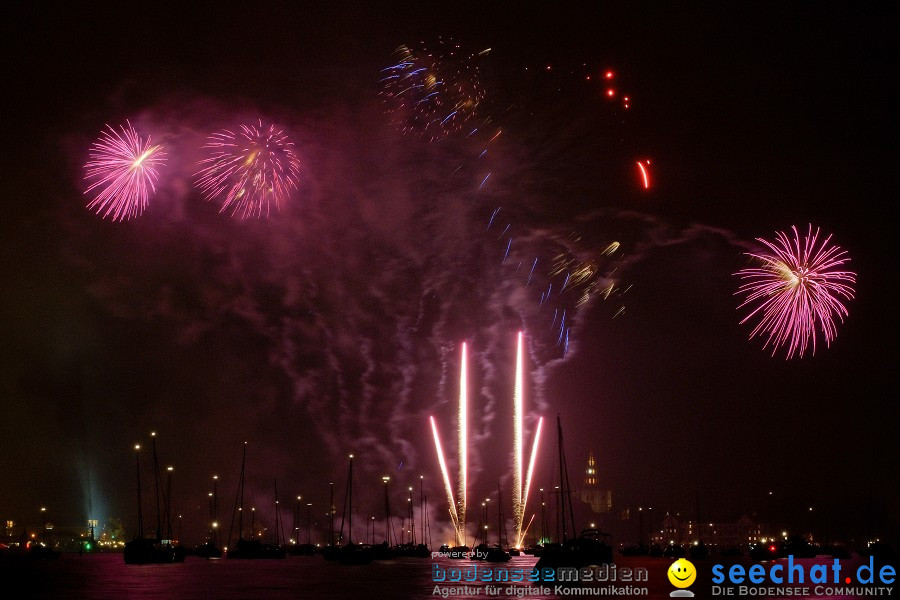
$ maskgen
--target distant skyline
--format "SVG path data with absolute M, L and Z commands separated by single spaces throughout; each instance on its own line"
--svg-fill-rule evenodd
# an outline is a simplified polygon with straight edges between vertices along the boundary
M 556 415 L 562 420 L 570 478 L 578 480 L 592 450 L 601 488 L 613 490 L 613 514 L 639 505 L 691 515 L 699 494 L 702 513 L 717 522 L 771 509 L 786 523 L 823 515 L 813 526 L 845 539 L 872 530 L 896 541 L 900 521 L 894 328 L 894 205 L 897 191 L 898 17 L 892 6 L 754 4 L 745 6 L 569 5 L 510 11 L 474 5 L 367 7 L 273 3 L 253 14 L 264 26 L 248 28 L 246 11 L 226 7 L 18 6 L 10 18 L 9 98 L 4 217 L 0 223 L 0 516 L 28 525 L 42 505 L 62 524 L 121 517 L 130 536 L 136 524 L 133 447 L 157 430 L 161 464 L 175 466 L 173 501 L 193 538 L 202 534 L 213 473 L 219 476 L 221 520 L 232 510 L 242 442 L 248 441 L 247 493 L 265 520 L 275 478 L 284 503 L 302 493 L 321 512 L 333 481 L 340 513 L 348 453 L 356 454 L 354 504 L 360 515 L 383 513 L 381 476 L 390 475 L 398 493 L 424 475 L 433 524 L 451 530 L 428 418 L 454 423 L 461 343 L 470 350 L 470 494 L 477 498 L 513 486 L 512 419 L 516 331 L 526 332 L 525 440 L 543 416 L 544 429 L 525 521 L 538 506 L 537 489 L 556 485 Z M 738 273 L 763 238 L 812 224 L 848 252 L 857 290 L 830 346 L 791 361 L 767 351 L 741 320 Z M 297 188 L 269 217 L 233 218 L 195 187 L 210 134 L 261 120 L 281 127 L 296 151 Z M 436 138 L 400 131 L 382 80 L 400 44 L 432 46 L 450 38 L 474 58 L 482 93 L 466 127 Z M 84 166 L 101 131 L 127 123 L 167 149 L 155 190 L 141 216 L 115 223 L 88 210 Z M 645 161 L 651 184 L 645 189 L 636 161 Z M 456 442 L 446 436 L 444 450 L 453 464 Z

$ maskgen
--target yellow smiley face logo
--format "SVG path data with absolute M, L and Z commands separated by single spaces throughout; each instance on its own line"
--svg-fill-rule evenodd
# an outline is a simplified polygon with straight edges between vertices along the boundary
M 669 568 L 667 573 L 670 583 L 677 588 L 687 588 L 695 581 L 697 572 L 693 564 L 689 561 L 685 559 L 677 559 Z

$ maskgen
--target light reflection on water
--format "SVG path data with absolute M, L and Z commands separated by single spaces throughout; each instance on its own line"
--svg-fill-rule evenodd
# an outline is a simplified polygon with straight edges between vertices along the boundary
M 25 586 L 26 593 L 17 597 L 46 599 L 91 600 L 153 599 L 180 600 L 220 599 L 225 600 L 262 600 L 292 598 L 354 599 L 367 598 L 435 599 L 443 596 L 434 594 L 436 585 L 443 588 L 468 586 L 470 593 L 447 596 L 460 600 L 510 597 L 505 590 L 512 584 L 520 592 L 542 585 L 537 583 L 491 584 L 480 581 L 469 583 L 433 582 L 432 564 L 436 564 L 445 570 L 477 564 L 479 568 L 523 568 L 528 573 L 537 560 L 530 556 L 515 557 L 507 564 L 495 565 L 443 558 L 430 559 L 404 558 L 358 566 L 344 566 L 318 557 L 289 557 L 284 560 L 209 560 L 188 556 L 184 563 L 167 565 L 126 565 L 121 554 L 96 554 L 81 556 L 65 553 L 59 560 L 0 562 L 0 577 L 7 592 L 17 582 Z M 670 587 L 665 573 L 672 560 L 662 558 L 616 557 L 617 566 L 644 567 L 649 571 L 649 582 L 592 583 L 592 587 L 627 586 L 647 588 L 648 594 L 634 597 L 657 599 L 669 598 Z M 692 588 L 699 598 L 709 597 L 711 560 L 697 563 L 700 576 Z M 553 584 L 542 584 L 552 592 L 546 595 L 526 594 L 519 597 L 534 599 L 556 598 Z M 501 588 L 500 595 L 487 596 L 487 585 Z

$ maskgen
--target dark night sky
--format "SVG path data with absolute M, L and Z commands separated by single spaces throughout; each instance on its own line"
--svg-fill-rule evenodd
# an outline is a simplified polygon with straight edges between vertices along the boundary
M 329 481 L 343 482 L 347 452 L 358 453 L 359 512 L 378 511 L 378 483 L 386 472 L 403 486 L 426 474 L 430 498 L 443 499 L 426 418 L 436 414 L 451 453 L 459 342 L 466 338 L 473 348 L 473 495 L 480 497 L 509 480 L 512 374 L 516 330 L 524 325 L 529 341 L 529 418 L 562 416 L 570 471 L 580 472 L 591 448 L 618 510 L 640 505 L 692 514 L 698 493 L 709 517 L 726 520 L 765 509 L 767 491 L 776 491 L 775 519 L 792 524 L 811 505 L 822 518 L 812 526 L 856 537 L 870 521 L 877 532 L 895 535 L 900 516 L 896 440 L 894 227 L 897 195 L 898 19 L 896 4 L 853 6 L 847 3 L 746 3 L 735 7 L 615 3 L 505 10 L 470 4 L 370 8 L 285 2 L 233 9 L 155 5 L 19 7 L 5 23 L 4 216 L 0 225 L 0 518 L 29 523 L 43 505 L 62 523 L 112 515 L 133 523 L 132 446 L 157 429 L 162 462 L 176 465 L 176 502 L 200 531 L 211 473 L 219 473 L 229 511 L 244 439 L 250 443 L 249 485 L 262 512 L 275 477 L 286 498 L 301 493 L 323 507 Z M 832 347 L 792 361 L 771 357 L 738 321 L 735 276 L 755 238 L 811 222 L 851 253 L 858 293 Z M 493 48 L 481 62 L 487 113 L 505 132 L 481 160 L 482 141 L 455 136 L 435 145 L 394 131 L 384 113 L 378 80 L 396 45 L 451 36 L 471 51 Z M 301 156 L 303 181 L 287 207 L 266 221 L 222 216 L 190 186 L 202 138 L 220 127 L 259 117 L 275 120 L 291 134 Z M 112 224 L 85 210 L 81 167 L 99 130 L 127 119 L 171 149 L 159 191 L 140 219 Z M 569 353 L 562 358 L 537 286 L 523 286 L 532 259 L 544 267 L 559 252 L 615 268 L 616 293 L 574 309 Z M 581 78 L 609 67 L 634 101 L 628 113 L 602 98 L 602 88 Z M 637 187 L 634 159 L 652 158 L 654 188 L 647 194 Z M 546 436 L 536 486 L 551 486 L 554 442 Z M 599 253 L 611 241 L 621 242 L 619 256 L 607 260 Z

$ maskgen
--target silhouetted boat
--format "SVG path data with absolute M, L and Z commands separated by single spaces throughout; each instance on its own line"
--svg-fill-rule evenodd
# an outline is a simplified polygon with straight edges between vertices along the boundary
M 369 546 L 371 548 L 373 555 L 373 560 L 390 560 L 397 557 L 397 547 L 388 546 L 387 540 L 382 542 L 377 544 L 373 544 Z
M 306 533 L 307 543 L 300 543 L 301 517 L 301 497 L 298 496 L 296 507 L 294 513 L 294 520 L 292 529 L 296 534 L 296 539 L 290 544 L 286 546 L 287 553 L 292 556 L 312 556 L 316 554 L 317 549 L 315 545 L 311 543 L 311 519 L 310 510 L 311 504 L 307 504 L 307 531 Z
M 470 558 L 473 560 L 482 560 L 486 557 L 488 552 L 491 548 L 491 546 L 484 542 L 482 542 L 474 546 L 472 550 L 472 554 Z
M 174 545 L 168 540 L 158 540 L 147 538 L 137 538 L 125 543 L 124 552 L 124 559 L 126 564 L 154 564 L 183 562 L 183 555 L 179 558 Z
M 344 518 L 347 517 L 349 542 L 335 551 L 331 551 L 331 560 L 337 559 L 341 564 L 348 565 L 357 565 L 368 564 L 372 562 L 374 558 L 374 553 L 372 547 L 367 545 L 354 544 L 352 541 L 352 489 L 353 467 L 353 454 L 349 456 L 349 463 L 347 489 L 341 523 L 341 528 L 338 542 L 342 541 L 344 528 Z
M 403 543 L 391 548 L 395 557 L 414 557 L 421 558 L 430 556 L 430 552 L 427 547 L 423 544 Z
M 243 508 L 244 482 L 246 462 L 246 453 L 247 443 L 245 442 L 243 447 L 242 464 L 239 480 L 238 496 L 239 502 L 237 509 L 239 517 L 239 525 L 238 538 L 234 546 L 229 548 L 226 553 L 226 559 L 286 559 L 286 549 L 279 544 L 278 536 L 279 524 L 278 518 L 277 487 L 276 483 L 276 538 L 275 543 L 265 543 L 254 537 L 254 527 L 251 522 L 251 535 L 250 539 L 243 538 Z
M 576 568 L 613 562 L 613 553 L 609 534 L 593 528 L 583 530 L 580 535 L 570 537 L 568 531 L 575 531 L 574 517 L 571 500 L 571 495 L 565 458 L 562 430 L 559 417 L 557 416 L 559 463 L 560 481 L 560 507 L 563 539 L 559 544 L 546 544 L 534 568 L 540 569 L 549 568 L 572 567 Z M 566 509 L 569 513 L 567 522 Z
M 163 564 L 179 562 L 183 562 L 185 555 L 184 548 L 175 544 L 172 539 L 162 539 L 161 533 L 162 527 L 160 515 L 159 472 L 154 431 L 151 435 L 153 451 L 153 468 L 156 491 L 157 526 L 155 538 L 148 538 L 144 537 L 139 452 L 141 446 L 135 445 L 137 484 L 138 508 L 138 533 L 135 538 L 125 544 L 123 555 L 126 564 Z
M 511 554 L 501 548 L 505 538 L 505 526 L 503 518 L 502 501 L 502 496 L 500 486 L 498 481 L 498 500 L 497 504 L 498 510 L 498 521 L 497 546 L 490 548 L 487 553 L 484 559 L 487 562 L 495 563 L 508 562 L 511 558 Z
M 511 558 L 510 554 L 499 547 L 494 546 L 488 549 L 487 553 L 484 559 L 487 562 L 495 563 L 508 562 Z
M 41 559 L 58 559 L 61 553 L 50 546 L 40 543 L 34 543 L 29 546 L 28 551 L 28 555 L 30 558 Z
M 372 563 L 374 557 L 373 550 L 370 546 L 357 544 L 351 542 L 340 549 L 339 562 L 345 565 L 359 565 Z
M 624 556 L 649 556 L 649 550 L 645 545 L 639 544 L 640 545 L 627 546 L 621 549 L 621 554 Z
M 316 554 L 316 546 L 310 543 L 303 544 L 295 544 L 287 546 L 286 550 L 289 555 L 296 556 L 312 556 Z
M 194 555 L 204 558 L 212 559 L 217 558 L 221 558 L 222 554 L 222 551 L 212 540 L 196 547 L 193 552 Z
M 218 543 L 218 476 L 214 475 L 212 479 L 213 483 L 213 490 L 209 495 L 209 510 L 208 519 L 207 541 L 193 548 L 191 554 L 202 558 L 213 559 L 217 559 L 221 558 L 223 553 Z
M 239 539 L 234 548 L 229 550 L 227 554 L 227 558 L 240 559 L 282 559 L 286 558 L 286 552 L 283 546 L 276 544 L 268 543 L 264 543 L 258 540 L 253 540 Z
M 339 559 L 340 548 L 335 543 L 334 514 L 335 516 L 334 493 L 334 482 L 329 483 L 330 493 L 330 499 L 328 519 L 328 539 L 325 546 L 318 551 L 326 561 L 335 561 Z
M 430 551 L 425 543 L 417 543 L 414 522 L 412 487 L 410 487 L 408 496 L 406 522 L 409 527 L 401 525 L 401 531 L 409 533 L 407 541 L 399 543 L 390 548 L 392 556 L 399 557 L 425 558 L 430 557 Z M 388 533 L 392 530 L 391 515 L 388 496 L 388 488 L 385 484 L 385 506 L 387 521 L 386 529 Z M 420 503 L 424 512 L 424 492 L 420 482 Z M 425 518 L 423 513 L 422 517 L 421 534 L 424 541 L 425 535 Z M 377 551 L 378 546 L 373 546 L 376 550 L 375 560 L 379 559 Z

